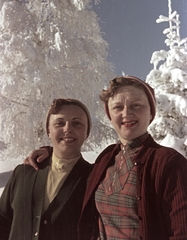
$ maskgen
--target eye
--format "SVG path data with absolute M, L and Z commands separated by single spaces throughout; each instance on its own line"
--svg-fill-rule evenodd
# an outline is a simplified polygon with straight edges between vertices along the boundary
M 112 108 L 115 110 L 122 110 L 123 108 L 123 106 L 119 105 L 117 105 Z
M 131 107 L 137 109 L 142 107 L 142 104 L 138 103 L 135 103 L 131 105 Z
M 140 105 L 141 104 L 136 103 L 132 105 L 135 107 L 139 107 Z
M 55 122 L 55 126 L 64 126 L 65 124 L 65 122 L 61 120 L 59 120 Z
M 73 124 L 75 126 L 82 126 L 83 125 L 82 122 L 78 121 L 74 121 Z

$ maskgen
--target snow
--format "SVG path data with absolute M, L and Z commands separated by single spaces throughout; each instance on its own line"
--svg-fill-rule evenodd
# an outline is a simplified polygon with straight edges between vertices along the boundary
M 93 142 L 100 144 L 108 127 L 100 124 L 100 120 L 104 112 L 100 112 L 101 103 L 98 104 L 98 96 L 105 83 L 105 79 L 110 79 L 113 75 L 111 64 L 107 60 L 107 42 L 103 39 L 97 15 L 90 9 L 89 4 L 90 0 L 70 0 L 60 1 L 56 0 L 50 1 L 33 0 L 27 1 L 14 1 L 4 0 L 0 6 L 0 97 L 1 101 L 0 110 L 0 140 L 8 157 L 12 154 L 12 158 L 19 156 L 20 154 L 25 156 L 30 151 L 48 143 L 48 139 L 45 133 L 45 119 L 47 111 L 54 98 L 74 98 L 79 100 L 86 104 L 90 111 L 93 121 L 94 135 L 90 136 L 87 142 L 87 149 L 91 146 Z
M 152 86 L 155 91 L 156 100 L 157 104 L 156 109 L 156 114 L 155 118 L 149 127 L 149 131 L 155 140 L 162 145 L 172 147 L 178 151 L 183 155 L 187 157 L 187 148 L 186 144 L 187 140 L 187 45 L 186 47 L 187 38 L 183 39 L 180 38 L 180 25 L 179 16 L 175 10 L 172 14 L 171 4 L 171 0 L 168 0 L 169 13 L 169 17 L 159 16 L 156 22 L 158 23 L 165 22 L 169 22 L 169 27 L 163 31 L 167 38 L 165 42 L 169 49 L 168 51 L 162 50 L 153 52 L 151 62 L 154 66 L 146 78 L 146 82 Z
M 168 133 L 164 139 L 159 143 L 164 146 L 171 147 L 177 150 L 177 149 L 180 150 L 181 143 L 182 145 L 184 142 L 185 138 L 182 139 L 174 137 L 174 136 Z

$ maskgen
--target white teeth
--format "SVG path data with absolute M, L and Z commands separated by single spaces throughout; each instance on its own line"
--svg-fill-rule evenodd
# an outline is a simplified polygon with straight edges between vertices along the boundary
M 121 124 L 127 125 L 131 125 L 136 123 L 136 121 L 132 121 L 130 122 L 124 122 Z
M 69 141 L 73 141 L 75 139 L 73 138 L 62 138 L 62 140 Z

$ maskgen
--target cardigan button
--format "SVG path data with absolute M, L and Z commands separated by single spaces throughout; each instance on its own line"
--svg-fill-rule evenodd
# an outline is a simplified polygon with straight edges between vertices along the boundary
M 142 177 L 140 177 L 142 176 L 138 177 L 139 182 L 143 181 L 142 180 Z
M 137 199 L 138 201 L 141 200 L 141 196 L 137 196 Z
M 133 164 L 136 166 L 139 164 L 136 162 Z
M 33 235 L 37 237 L 38 236 L 38 232 L 34 232 L 36 233 Z
M 44 220 L 44 224 L 46 225 L 48 223 L 47 220 Z

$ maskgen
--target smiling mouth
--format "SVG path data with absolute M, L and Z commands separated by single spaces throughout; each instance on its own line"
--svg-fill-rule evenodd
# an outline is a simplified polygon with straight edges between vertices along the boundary
M 138 121 L 131 121 L 127 122 L 123 122 L 120 124 L 126 127 L 130 127 L 134 126 L 137 122 Z
M 60 141 L 71 142 L 75 140 L 75 138 L 72 138 L 68 137 L 70 138 L 65 137 L 60 139 L 62 140 Z

